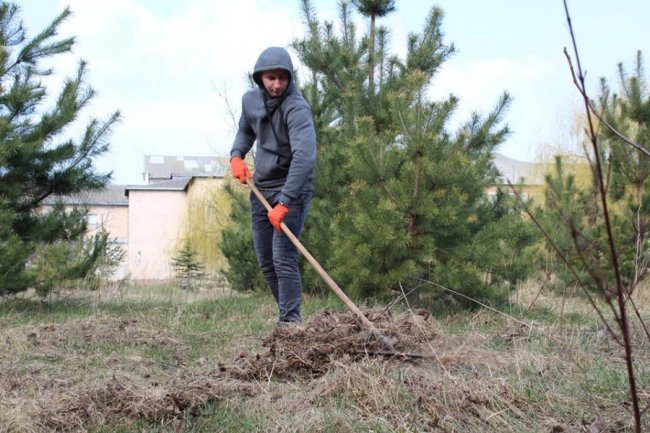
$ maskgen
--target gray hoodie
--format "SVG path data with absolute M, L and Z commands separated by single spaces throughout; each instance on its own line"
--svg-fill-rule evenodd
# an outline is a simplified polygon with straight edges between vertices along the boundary
M 272 47 L 262 52 L 254 67 L 253 78 L 259 87 L 247 91 L 242 98 L 242 110 L 237 132 L 231 152 L 231 157 L 237 156 L 244 158 L 257 139 L 257 147 L 254 160 L 254 181 L 260 188 L 281 190 L 279 201 L 290 207 L 291 203 L 298 199 L 301 191 L 312 187 L 316 155 L 316 135 L 310 107 L 293 84 L 293 65 L 289 54 L 284 48 Z M 262 84 L 261 73 L 272 69 L 284 69 L 289 73 L 290 81 L 286 91 L 279 97 L 271 98 Z

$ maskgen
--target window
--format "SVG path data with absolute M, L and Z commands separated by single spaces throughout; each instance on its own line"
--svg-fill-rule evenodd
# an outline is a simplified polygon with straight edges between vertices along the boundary
M 87 224 L 90 226 L 95 226 L 99 223 L 98 222 L 97 214 L 93 213 L 88 213 L 86 217 Z

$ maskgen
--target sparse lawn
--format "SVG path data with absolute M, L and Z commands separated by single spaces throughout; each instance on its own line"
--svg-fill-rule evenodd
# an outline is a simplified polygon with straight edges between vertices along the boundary
M 78 431 L 105 432 L 157 431 L 162 432 L 360 432 L 429 431 L 452 432 L 593 432 L 629 431 L 631 418 L 627 410 L 627 381 L 621 352 L 579 297 L 566 300 L 544 294 L 526 311 L 536 294 L 535 287 L 524 288 L 516 295 L 519 302 L 503 313 L 533 325 L 525 326 L 511 318 L 486 310 L 429 318 L 421 328 L 430 334 L 425 346 L 431 358 L 408 360 L 330 352 L 307 341 L 304 331 L 319 320 L 336 320 L 347 312 L 338 300 L 306 297 L 304 330 L 275 331 L 275 307 L 270 297 L 262 294 L 243 295 L 222 291 L 187 292 L 177 289 L 132 287 L 113 292 L 68 294 L 45 303 L 34 299 L 0 299 L 0 432 Z M 636 328 L 635 360 L 643 408 L 650 403 L 650 345 L 641 330 Z M 302 351 L 281 343 L 294 344 L 304 341 L 304 351 L 323 351 L 318 372 L 293 361 L 307 355 L 300 353 L 281 359 L 289 351 Z M 393 317 L 397 318 L 406 306 L 393 306 Z M 270 357 L 268 341 L 274 341 L 275 358 Z M 277 370 L 262 361 L 276 358 Z

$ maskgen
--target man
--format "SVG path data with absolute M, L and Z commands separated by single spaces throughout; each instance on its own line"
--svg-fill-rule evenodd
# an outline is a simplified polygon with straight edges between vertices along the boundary
M 281 231 L 281 222 L 285 223 L 294 235 L 299 236 L 307 215 L 312 195 L 314 169 L 316 158 L 316 136 L 310 107 L 294 85 L 292 60 L 285 48 L 269 47 L 261 53 L 254 67 L 253 78 L 258 87 L 247 91 L 242 98 L 242 110 L 237 132 L 231 152 L 231 167 L 233 176 L 245 184 L 252 175 L 243 160 L 256 140 L 257 145 L 254 157 L 254 174 L 253 181 L 273 208 L 269 213 L 254 194 L 250 194 L 254 246 L 259 265 L 278 306 L 279 312 L 278 327 L 302 320 L 300 310 L 302 288 L 297 249 Z

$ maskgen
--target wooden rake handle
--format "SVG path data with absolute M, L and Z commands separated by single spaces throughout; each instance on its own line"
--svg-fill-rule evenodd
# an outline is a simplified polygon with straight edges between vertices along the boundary
M 289 229 L 283 221 L 281 227 L 284 233 L 313 267 L 319 275 L 334 292 L 359 319 L 370 331 L 377 331 L 376 327 L 361 311 L 329 275 Z M 271 206 L 254 184 L 252 179 L 248 177 L 247 182 L 252 191 L 268 211 L 272 210 Z

